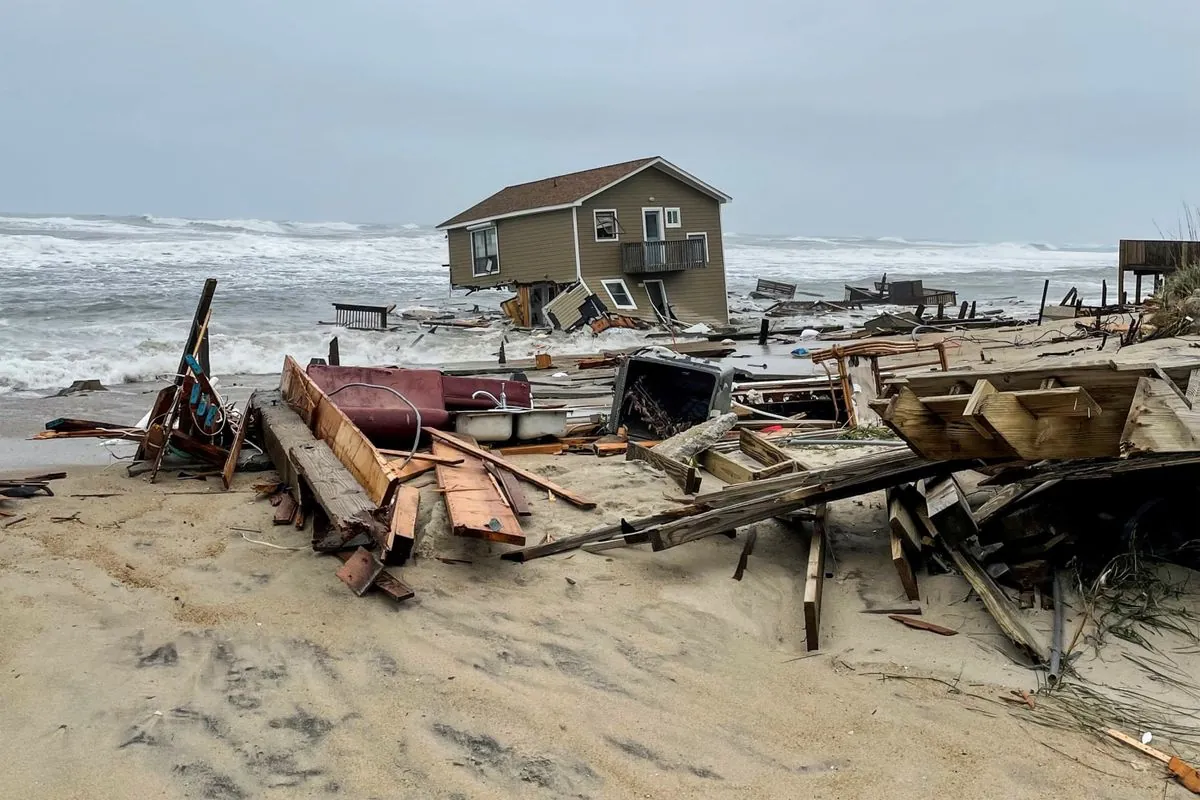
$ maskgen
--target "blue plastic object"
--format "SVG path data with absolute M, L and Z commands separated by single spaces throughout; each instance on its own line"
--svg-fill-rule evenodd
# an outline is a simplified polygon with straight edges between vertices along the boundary
M 791 353 L 793 356 L 802 358 L 810 356 L 809 351 L 803 347 L 799 347 L 792 350 Z

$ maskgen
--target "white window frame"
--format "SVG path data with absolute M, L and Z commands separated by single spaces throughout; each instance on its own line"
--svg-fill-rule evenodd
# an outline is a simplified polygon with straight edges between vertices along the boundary
M 664 229 L 675 228 L 682 228 L 682 222 L 681 209 L 678 207 L 664 207 L 663 212 L 663 221 Z M 674 224 L 669 220 L 673 211 L 675 218 Z
M 620 238 L 620 228 L 618 220 L 617 209 L 606 208 L 602 209 L 593 209 L 593 229 L 594 241 L 598 243 L 619 242 Z M 598 236 L 598 224 L 597 215 L 600 213 L 612 213 L 613 219 L 615 236 L 610 239 L 600 239 Z
M 500 264 L 498 231 L 497 226 L 493 224 L 488 224 L 468 229 L 470 255 L 472 271 L 472 277 L 490 277 L 500 274 Z M 477 233 L 485 233 L 490 230 L 495 233 L 496 252 L 495 257 L 497 269 L 492 272 L 481 272 L 477 270 L 476 257 L 476 252 L 474 244 L 474 238 Z
M 701 238 L 704 242 L 704 261 L 706 264 L 710 262 L 710 258 L 708 236 L 707 232 L 692 232 L 684 234 L 686 239 Z
M 623 279 L 605 279 L 600 282 L 613 304 L 613 306 L 619 310 L 637 310 L 637 305 L 628 286 Z M 619 284 L 629 299 L 629 304 L 621 304 L 617 302 L 608 284 Z

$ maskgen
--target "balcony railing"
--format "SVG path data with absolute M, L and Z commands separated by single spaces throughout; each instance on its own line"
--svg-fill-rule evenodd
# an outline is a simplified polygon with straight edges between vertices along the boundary
M 679 271 L 706 267 L 705 240 L 698 238 L 693 239 L 622 244 L 622 271 L 627 274 L 636 274 Z

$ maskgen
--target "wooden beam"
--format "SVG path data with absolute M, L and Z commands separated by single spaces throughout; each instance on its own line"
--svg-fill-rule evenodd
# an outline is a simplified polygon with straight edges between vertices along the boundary
M 952 394 L 923 397 L 919 398 L 922 405 L 928 410 L 942 417 L 955 417 L 962 416 L 971 395 L 961 394 Z
M 454 467 L 442 464 L 436 466 L 438 484 L 443 493 L 452 531 L 456 535 L 518 545 L 525 545 L 525 536 L 515 515 L 506 503 L 485 469 L 483 459 L 465 455 L 463 465 Z M 449 442 L 438 439 L 433 445 L 435 455 L 452 455 L 455 451 Z
M 751 468 L 736 461 L 723 453 L 711 449 L 703 452 L 700 457 L 705 470 L 715 477 L 727 484 L 731 485 L 749 482 L 754 480 L 754 472 Z
M 374 579 L 373 586 L 396 601 L 401 601 L 415 597 L 415 592 L 391 573 L 388 569 L 384 568 Z M 340 551 L 333 554 L 345 563 L 352 558 L 352 553 Z
M 964 420 L 984 439 L 991 440 L 996 439 L 996 433 L 983 416 L 981 410 L 988 397 L 998 392 L 992 383 L 985 379 L 976 381 L 969 395 L 968 400 L 961 413 Z
M 953 543 L 946 542 L 946 548 L 958 569 L 984 603 L 988 611 L 1008 638 L 1037 663 L 1048 663 L 1049 655 L 1047 647 L 1026 625 L 1017 608 L 974 557 Z
M 904 550 L 904 538 L 893 529 L 890 533 L 891 556 L 902 586 L 904 588 L 907 599 L 918 602 L 920 598 L 917 581 L 912 567 Z
M 1052 416 L 1073 416 L 1088 417 L 1099 416 L 1102 412 L 1101 407 L 1082 386 L 1013 391 L 1009 394 L 1016 398 L 1022 407 L 1035 417 Z
M 917 618 L 898 614 L 889 614 L 889 619 L 901 623 L 910 628 L 928 631 L 944 636 L 953 636 L 958 634 L 958 631 Z
M 303 504 L 299 475 L 288 454 L 291 447 L 317 440 L 302 419 L 283 402 L 280 393 L 276 391 L 257 392 L 254 396 L 254 406 L 260 417 L 264 442 L 264 449 L 273 463 L 281 481 L 298 504 Z
M 350 557 L 337 572 L 337 577 L 347 584 L 356 595 L 361 596 L 371 587 L 375 580 L 384 569 L 384 564 L 374 554 L 360 546 Z
M 963 418 L 944 419 L 926 408 L 915 393 L 907 387 L 902 387 L 883 420 L 916 451 L 926 458 L 938 460 L 969 457 L 992 458 L 1011 458 L 1014 452 L 1003 442 L 984 438 L 970 422 Z
M 398 563 L 402 563 L 410 556 L 415 540 L 416 526 L 419 509 L 420 491 L 414 487 L 400 486 L 395 491 L 385 549 L 383 551 L 389 555 L 384 559 Z
M 824 522 L 817 519 L 813 524 L 813 532 L 811 536 L 804 594 L 803 608 L 804 612 L 806 645 L 808 651 L 819 650 L 819 634 L 825 563 L 825 555 L 826 547 Z
M 496 479 L 502 494 L 510 507 L 519 517 L 531 516 L 532 512 L 519 482 L 511 472 L 489 462 L 483 462 L 486 470 Z
M 977 534 L 978 530 L 974 517 L 955 476 L 951 475 L 942 478 L 923 481 L 921 487 L 927 518 L 931 521 L 934 531 L 946 541 L 959 542 Z
M 344 543 L 360 534 L 366 534 L 382 548 L 386 548 L 389 528 L 377 516 L 378 508 L 325 442 L 311 441 L 290 446 L 288 456 L 298 475 L 303 478 L 312 495 L 324 511 L 338 540 Z
M 645 462 L 665 472 L 687 494 L 693 494 L 699 491 L 701 479 L 697 472 L 696 467 L 661 454 L 636 442 L 630 441 L 627 447 L 625 456 L 627 461 L 635 460 Z
M 604 541 L 623 533 L 628 534 L 685 517 L 696 512 L 696 507 L 689 505 L 670 510 L 659 514 L 627 521 L 623 519 L 617 522 L 604 524 L 583 533 L 552 540 L 501 554 L 501 559 L 519 562 L 523 562 L 580 548 L 585 543 Z
M 437 441 L 454 448 L 465 454 L 493 463 L 511 472 L 519 478 L 548 491 L 582 509 L 593 509 L 597 504 L 541 476 L 519 467 L 499 456 L 472 445 L 468 444 L 434 428 L 424 427 L 423 431 Z
M 247 401 L 243 408 L 240 423 L 235 435 L 234 440 L 222 470 L 222 484 L 225 491 L 230 488 L 233 476 L 236 471 L 238 459 L 246 438 L 247 430 L 250 424 L 251 416 L 254 400 L 253 394 Z

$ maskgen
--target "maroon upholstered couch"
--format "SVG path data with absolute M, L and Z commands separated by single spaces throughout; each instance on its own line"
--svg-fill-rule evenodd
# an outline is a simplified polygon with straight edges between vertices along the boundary
M 418 425 L 418 419 L 411 406 L 395 394 L 397 392 L 418 408 L 420 415 L 419 425 L 445 429 L 449 427 L 453 410 L 488 410 L 496 406 L 489 397 L 471 398 L 476 391 L 488 392 L 498 399 L 503 395 L 508 406 L 527 408 L 531 405 L 530 385 L 524 382 L 494 379 L 462 378 L 445 376 L 438 370 L 401 369 L 345 366 L 309 365 L 307 374 L 376 446 L 400 449 L 411 448 Z

